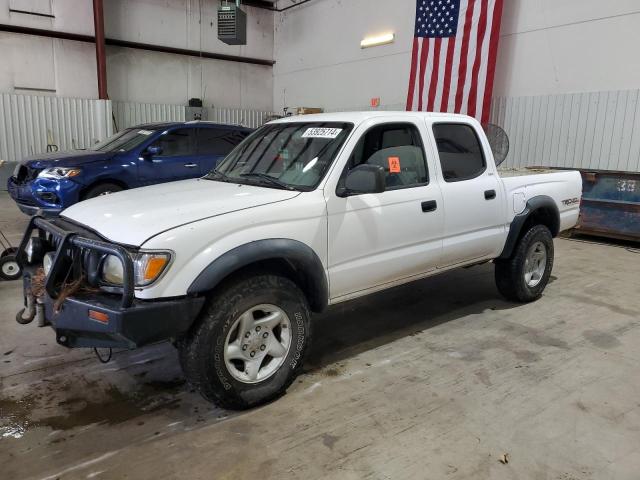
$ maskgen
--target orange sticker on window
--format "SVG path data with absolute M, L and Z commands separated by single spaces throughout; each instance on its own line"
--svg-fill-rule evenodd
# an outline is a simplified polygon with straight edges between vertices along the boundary
M 389 172 L 392 173 L 400 173 L 401 171 L 400 161 L 399 157 L 394 156 L 392 157 L 388 157 L 389 168 Z

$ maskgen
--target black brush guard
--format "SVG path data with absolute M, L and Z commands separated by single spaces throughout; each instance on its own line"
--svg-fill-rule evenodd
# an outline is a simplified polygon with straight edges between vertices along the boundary
M 39 302 L 45 318 L 40 326 L 49 325 L 55 329 L 57 343 L 70 348 L 90 347 L 136 348 L 151 343 L 176 338 L 188 331 L 203 306 L 205 297 L 191 296 L 143 300 L 135 298 L 134 268 L 131 256 L 124 247 L 100 240 L 96 235 L 73 224 L 59 219 L 50 221 L 35 216 L 30 222 L 17 252 L 18 261 L 24 266 L 24 282 L 25 304 L 27 308 Z M 87 276 L 97 280 L 100 261 L 86 261 L 92 253 L 113 255 L 121 260 L 123 267 L 123 286 L 109 292 L 89 293 L 67 297 L 57 310 L 55 303 L 60 297 L 60 290 L 70 269 L 80 267 Z M 46 294 L 38 299 L 34 298 L 30 281 L 38 266 L 26 264 L 25 249 L 36 228 L 44 241 L 47 233 L 51 235 L 51 243 L 55 248 L 55 258 L 45 281 Z M 88 314 L 93 311 L 107 314 L 108 322 L 93 321 Z M 32 320 L 27 317 L 18 323 L 27 323 Z M 62 223 L 70 229 L 63 228 L 54 222 Z
M 86 237 L 77 232 L 65 230 L 49 221 L 37 216 L 31 219 L 17 252 L 17 260 L 23 268 L 26 264 L 25 249 L 35 229 L 51 234 L 55 240 L 57 246 L 54 261 L 46 280 L 45 287 L 47 294 L 55 300 L 59 297 L 58 286 L 62 275 L 67 273 L 69 264 L 73 262 L 73 252 L 75 248 L 113 255 L 121 261 L 123 266 L 123 281 L 121 307 L 127 308 L 132 306 L 134 298 L 134 272 L 133 261 L 126 249 L 118 245 Z

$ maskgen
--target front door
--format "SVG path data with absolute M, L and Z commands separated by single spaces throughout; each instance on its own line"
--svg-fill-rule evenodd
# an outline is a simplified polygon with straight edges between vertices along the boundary
M 158 153 L 152 154 L 143 152 L 138 161 L 139 167 L 138 171 L 141 185 L 149 185 L 171 181 L 193 178 L 200 176 L 200 167 L 196 147 L 196 128 L 177 128 L 166 132 L 152 142 L 150 146 L 159 149 Z
M 336 191 L 326 191 L 328 215 L 328 256 L 331 299 L 338 300 L 354 296 L 362 292 L 416 277 L 436 268 L 442 249 L 443 214 L 441 193 L 425 153 L 423 138 L 425 126 L 413 122 L 376 119 L 361 127 L 364 132 L 352 149 Z M 359 164 L 370 164 L 382 166 L 386 173 L 386 191 L 382 193 L 345 196 L 342 192 L 345 173 Z

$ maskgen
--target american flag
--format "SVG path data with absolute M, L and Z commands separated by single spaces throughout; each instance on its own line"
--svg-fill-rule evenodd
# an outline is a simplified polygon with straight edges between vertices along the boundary
M 417 0 L 415 28 L 407 103 L 406 110 L 464 113 L 477 118 L 482 123 L 488 122 L 498 43 L 503 0 Z

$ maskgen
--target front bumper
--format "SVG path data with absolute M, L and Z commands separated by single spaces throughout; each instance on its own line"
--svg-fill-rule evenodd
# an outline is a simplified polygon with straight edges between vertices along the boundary
M 174 299 L 147 301 L 136 300 L 129 308 L 123 308 L 117 296 L 101 293 L 66 298 L 56 313 L 55 308 L 55 300 L 45 293 L 42 298 L 44 305 L 45 325 L 49 325 L 55 330 L 56 340 L 59 344 L 69 348 L 91 347 L 136 348 L 152 343 L 169 339 L 174 339 L 188 331 L 203 305 L 204 297 L 186 297 Z M 31 271 L 24 276 L 24 286 L 25 296 L 31 294 Z M 94 320 L 95 314 L 90 315 L 90 311 L 100 313 L 101 320 Z
M 33 319 L 34 305 L 39 305 L 38 310 L 44 309 L 38 324 L 52 326 L 56 332 L 57 343 L 70 348 L 91 347 L 135 348 L 151 343 L 178 337 L 189 329 L 203 305 L 205 297 L 184 297 L 168 299 L 146 300 L 136 299 L 134 294 L 133 263 L 130 255 L 123 247 L 103 240 L 61 219 L 47 221 L 39 217 L 33 217 L 16 254 L 24 269 L 23 279 L 25 306 L 32 314 L 23 324 Z M 99 261 L 91 262 L 92 255 L 116 255 L 123 264 L 124 276 L 123 287 L 119 293 L 107 293 L 95 288 L 64 298 L 61 281 L 74 271 L 83 278 L 95 276 Z M 56 254 L 48 275 L 44 282 L 44 291 L 35 299 L 32 284 L 40 265 L 27 265 L 24 253 L 27 242 L 34 231 L 56 246 Z M 56 309 L 56 298 L 59 304 Z
M 79 201 L 82 186 L 72 180 L 66 179 L 59 180 L 42 178 L 37 178 L 26 183 L 18 183 L 14 177 L 10 177 L 7 182 L 7 189 L 11 197 L 17 204 L 19 209 L 24 213 L 31 216 L 41 214 L 49 217 L 57 215 L 64 209 Z

